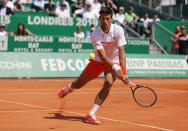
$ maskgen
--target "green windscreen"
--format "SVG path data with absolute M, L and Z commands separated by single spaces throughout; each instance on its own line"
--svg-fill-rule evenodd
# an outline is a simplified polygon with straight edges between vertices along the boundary
M 155 28 L 154 36 L 156 41 L 169 53 L 171 53 L 171 44 L 172 46 L 171 41 L 171 35 L 166 31 L 162 29 L 159 25 L 155 24 L 154 28 Z

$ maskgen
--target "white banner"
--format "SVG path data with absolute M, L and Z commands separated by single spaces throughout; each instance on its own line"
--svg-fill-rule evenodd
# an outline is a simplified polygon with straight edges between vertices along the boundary
M 127 69 L 143 69 L 141 70 L 145 69 L 150 70 L 154 69 L 167 70 L 188 70 L 188 65 L 186 61 L 187 60 L 181 59 L 158 59 L 154 58 L 156 59 L 146 58 L 127 58 Z

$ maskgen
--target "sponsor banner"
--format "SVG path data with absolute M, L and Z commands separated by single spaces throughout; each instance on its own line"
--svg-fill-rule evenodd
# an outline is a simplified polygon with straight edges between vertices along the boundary
M 13 37 L 9 37 L 8 46 L 8 50 L 6 51 L 13 52 L 54 52 L 73 53 L 86 53 L 93 52 L 93 47 L 91 43 L 90 39 L 86 38 L 82 38 L 66 37 L 61 37 L 43 36 L 35 36 L 37 37 L 28 36 L 22 37 L 24 36 L 15 36 Z
M 27 15 L 22 15 L 4 16 L 0 16 L 0 22 L 6 24 L 8 28 L 4 29 L 8 32 L 11 32 L 17 29 L 18 22 L 24 24 L 27 29 L 28 29 L 33 33 L 37 35 L 56 36 L 74 36 L 74 31 L 75 33 L 77 29 L 75 28 L 79 25 L 83 26 L 82 27 L 82 31 L 85 32 L 90 29 L 90 25 L 93 24 L 97 26 L 100 24 L 97 19 L 76 18 L 72 18 L 72 17 L 65 19 L 65 18 L 50 16 L 45 16 L 44 14 L 36 13 L 31 14 Z
M 64 37 L 43 36 L 35 36 L 37 37 L 29 36 L 12 36 L 6 37 L 8 36 L 4 37 L 0 37 L 0 51 L 17 52 L 54 52 L 73 53 L 89 53 L 93 52 L 93 46 L 91 42 L 90 38 L 84 38 Z M 149 52 L 149 39 L 127 39 L 128 44 L 125 49 L 126 53 L 131 53 L 148 54 Z
M 19 78 L 26 77 L 64 77 L 78 77 L 83 70 L 89 62 L 88 57 L 88 53 L 27 53 L 19 52 L 21 53 L 5 52 L 0 52 L 0 77 L 4 78 L 17 77 L 21 77 Z M 184 56 L 164 55 L 133 55 L 127 54 L 127 72 L 129 77 L 188 77 L 188 65 Z
M 11 53 L 5 52 L 7 53 L 0 53 L 1 58 L 0 61 L 0 77 L 77 77 L 86 66 L 89 60 L 88 59 L 88 54 L 71 54 L 67 53 L 63 54 L 59 53 L 51 53 L 53 54 L 45 53 Z
M 127 39 L 127 41 L 129 44 L 130 45 L 150 45 L 150 39 Z
M 169 55 L 128 55 L 127 61 L 127 65 L 128 73 L 129 77 L 137 77 L 135 76 L 142 77 L 188 77 L 188 65 L 185 56 Z
M 181 59 L 180 60 L 176 59 L 161 59 L 155 58 L 157 59 L 143 58 L 127 58 L 127 68 L 130 69 L 143 69 L 160 70 L 186 70 L 187 68 L 187 64 L 185 60 Z

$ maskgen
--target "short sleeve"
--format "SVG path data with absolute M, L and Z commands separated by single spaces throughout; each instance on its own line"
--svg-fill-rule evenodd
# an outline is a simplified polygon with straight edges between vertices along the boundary
M 125 18 L 126 20 L 128 18 L 128 14 L 126 12 L 124 16 Z
M 95 42 L 94 43 L 94 48 L 97 50 L 103 49 L 102 43 L 99 41 Z
M 75 11 L 75 14 L 83 14 L 84 10 L 85 9 L 79 9 Z
M 118 46 L 126 45 L 127 43 L 126 38 L 125 40 L 124 30 L 121 28 L 120 28 L 117 33 L 118 33 L 118 37 L 117 42 L 118 42 Z

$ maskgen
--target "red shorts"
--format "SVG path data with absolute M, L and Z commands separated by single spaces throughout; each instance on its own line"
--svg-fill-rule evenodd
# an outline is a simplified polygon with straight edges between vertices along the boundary
M 111 67 L 102 62 L 95 61 L 91 60 L 93 61 L 90 61 L 86 68 L 84 69 L 83 74 L 89 76 L 98 77 L 102 72 L 106 72 L 107 70 L 112 69 Z
M 100 62 L 91 60 L 85 69 L 84 68 L 83 74 L 89 76 L 97 77 L 103 72 L 105 72 L 109 70 L 110 69 L 111 69 L 113 68 L 107 65 L 103 62 Z M 114 63 L 116 64 L 120 66 L 120 64 L 118 63 Z

